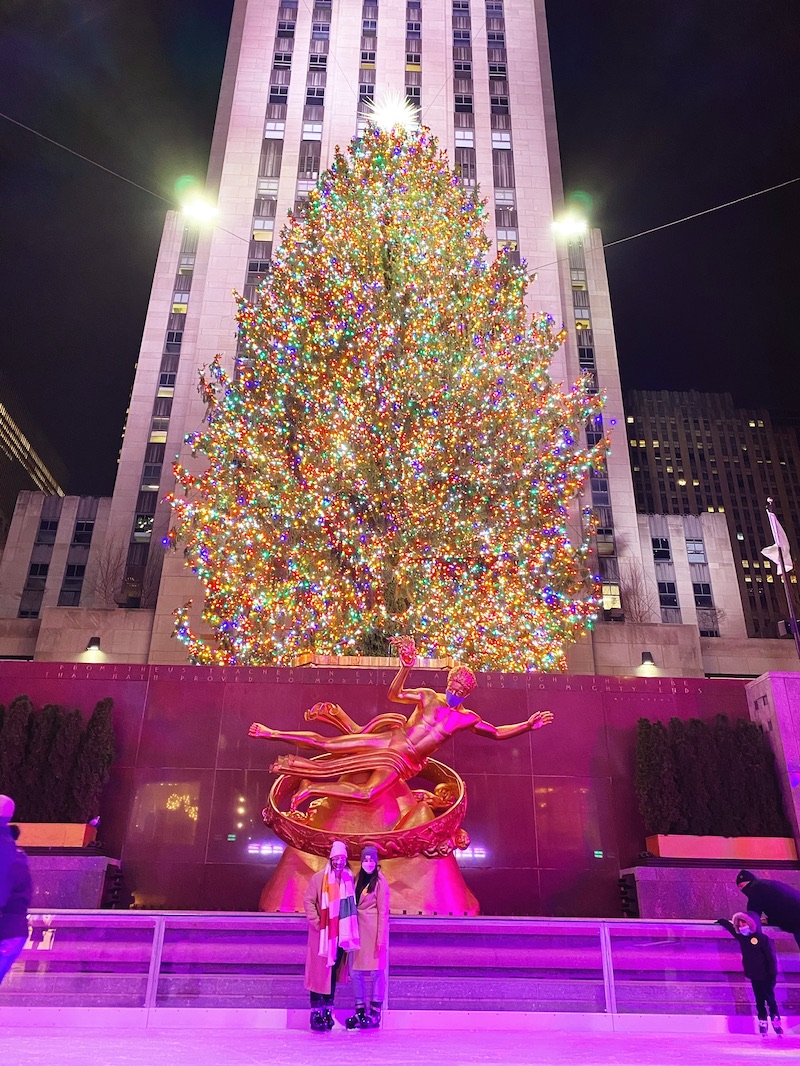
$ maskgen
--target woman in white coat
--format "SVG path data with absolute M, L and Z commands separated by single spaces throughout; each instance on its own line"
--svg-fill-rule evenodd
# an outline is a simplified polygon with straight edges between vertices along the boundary
M 346 1022 L 348 1029 L 380 1027 L 382 1005 L 385 997 L 390 893 L 388 883 L 379 868 L 377 849 L 371 844 L 362 849 L 361 864 L 355 888 L 360 947 L 352 954 L 350 963 L 357 1011 Z

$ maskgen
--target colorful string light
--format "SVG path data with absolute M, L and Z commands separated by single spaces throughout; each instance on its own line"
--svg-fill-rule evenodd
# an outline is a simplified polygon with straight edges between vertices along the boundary
M 201 380 L 209 412 L 204 426 L 187 441 L 209 464 L 200 475 L 175 465 L 184 496 L 172 498 L 175 521 L 168 540 L 184 545 L 187 560 L 206 588 L 203 621 L 215 633 L 212 643 L 200 639 L 190 628 L 188 605 L 177 612 L 176 633 L 196 663 L 263 665 L 288 662 L 309 649 L 338 655 L 356 651 L 368 634 L 412 633 L 423 655 L 455 655 L 481 670 L 552 670 L 565 667 L 564 647 L 584 633 L 597 611 L 596 586 L 589 567 L 590 516 L 575 503 L 592 467 L 602 468 L 608 440 L 587 447 L 582 427 L 599 416 L 603 398 L 588 393 L 583 379 L 563 390 L 549 378 L 549 365 L 563 336 L 544 313 L 529 318 L 524 303 L 529 277 L 505 252 L 490 263 L 482 201 L 463 187 L 429 131 L 381 130 L 373 125 L 323 174 L 302 218 L 290 218 L 271 272 L 253 305 L 240 302 L 239 325 L 247 350 L 234 380 L 215 362 Z

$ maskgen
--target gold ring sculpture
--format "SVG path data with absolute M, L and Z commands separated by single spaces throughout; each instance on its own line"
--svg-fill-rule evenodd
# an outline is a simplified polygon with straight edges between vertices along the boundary
M 264 821 L 282 840 L 301 851 L 327 857 L 334 839 L 342 840 L 347 846 L 349 855 L 358 855 L 365 844 L 375 845 L 380 859 L 405 858 L 421 855 L 432 858 L 448 855 L 455 849 L 464 849 L 470 844 L 468 834 L 461 827 L 467 806 L 466 787 L 460 776 L 449 766 L 429 758 L 417 775 L 435 785 L 433 792 L 417 789 L 413 794 L 417 800 L 430 806 L 437 816 L 425 823 L 388 831 L 355 834 L 329 831 L 310 823 L 308 815 L 299 811 L 287 812 L 281 809 L 285 802 L 294 792 L 299 778 L 285 774 L 278 776 L 270 791 L 267 804 L 262 813 Z M 328 759 L 329 755 L 321 755 L 311 761 L 318 762 Z

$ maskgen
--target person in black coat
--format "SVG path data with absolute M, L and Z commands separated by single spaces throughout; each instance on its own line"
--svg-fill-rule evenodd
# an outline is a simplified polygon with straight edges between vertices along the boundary
M 14 811 L 14 802 L 8 796 L 0 795 L 0 983 L 2 981 L 21 952 L 28 937 L 27 911 L 32 897 L 32 885 L 27 856 L 16 844 L 15 838 L 8 825 Z
M 736 939 L 740 947 L 745 975 L 751 982 L 755 999 L 761 1036 L 765 1036 L 768 1030 L 767 1007 L 776 1035 L 784 1035 L 775 997 L 775 988 L 777 977 L 777 959 L 774 945 L 771 939 L 763 932 L 759 916 L 753 912 L 737 912 L 731 920 L 718 919 L 718 923 Z
M 765 916 L 767 924 L 776 926 L 792 934 L 800 948 L 800 892 L 789 885 L 780 881 L 759 878 L 749 870 L 743 869 L 737 874 L 736 883 L 748 900 L 748 911 Z

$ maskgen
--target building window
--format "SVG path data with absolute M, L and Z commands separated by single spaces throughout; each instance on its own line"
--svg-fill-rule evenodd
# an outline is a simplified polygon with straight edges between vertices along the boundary
M 289 68 L 291 64 L 292 53 L 288 52 L 280 52 L 274 54 L 273 67 L 277 69 Z
M 473 98 L 471 94 L 455 94 L 455 113 L 473 113 Z
M 145 464 L 143 468 L 142 481 L 142 488 L 144 489 L 146 484 L 148 489 L 157 491 L 159 486 L 162 469 L 162 464 Z
M 314 23 L 312 26 L 312 40 L 321 41 L 325 41 L 329 40 L 330 34 L 330 25 L 327 23 Z
M 67 590 L 80 590 L 84 579 L 85 571 L 85 565 L 68 564 L 66 568 L 62 589 Z
M 298 178 L 304 180 L 316 180 L 319 175 L 321 152 L 321 142 L 318 140 L 302 140 L 300 148 L 298 171 Z
M 324 99 L 325 89 L 321 87 L 307 87 L 306 94 L 306 106 L 324 106 Z
M 658 537 L 651 537 L 654 561 L 668 562 L 671 561 L 671 555 L 669 542 L 668 538 Z
M 621 597 L 619 584 L 614 583 L 602 584 L 602 598 L 604 611 L 621 610 Z
M 676 583 L 667 581 L 658 581 L 659 604 L 663 608 L 678 608 L 678 601 Z
M 288 86 L 272 85 L 270 86 L 269 103 L 274 104 L 285 104 L 288 97 Z
M 23 591 L 18 612 L 18 618 L 38 618 L 43 597 L 43 591 L 28 590 L 29 591 Z
M 455 150 L 455 172 L 461 176 L 462 182 L 466 185 L 474 185 L 476 181 L 476 168 L 475 151 L 471 148 L 463 148 L 457 147 Z
M 702 582 L 693 582 L 693 589 L 695 605 L 698 608 L 713 608 L 713 602 L 710 583 Z
M 58 524 L 58 520 L 42 520 L 40 523 L 35 543 L 38 545 L 51 545 L 55 543 L 56 532 Z
M 505 150 L 498 150 L 493 148 L 492 152 L 493 162 L 493 183 L 496 188 L 514 188 L 514 174 L 513 155 L 511 151 Z
M 702 564 L 707 563 L 703 540 L 698 538 L 687 538 L 686 543 L 688 562 Z
M 615 552 L 613 529 L 608 527 L 597 528 L 596 535 L 597 552 L 599 556 L 613 556 Z
M 469 30 L 464 30 L 457 29 L 453 31 L 454 45 L 461 45 L 468 44 L 470 40 L 470 34 Z
M 593 473 L 590 477 L 590 484 L 592 496 L 592 500 L 595 506 L 602 505 L 608 506 L 610 502 L 609 485 L 607 477 L 598 475 Z
M 49 568 L 49 563 L 31 563 L 26 581 L 25 588 L 29 590 L 44 590 Z
M 94 528 L 94 521 L 77 521 L 75 528 L 72 543 L 78 545 L 90 545 Z M 172 375 L 173 379 L 175 375 Z
M 152 533 L 154 519 L 152 514 L 137 514 L 134 521 L 133 540 L 136 542 L 146 542 L 150 540 Z

